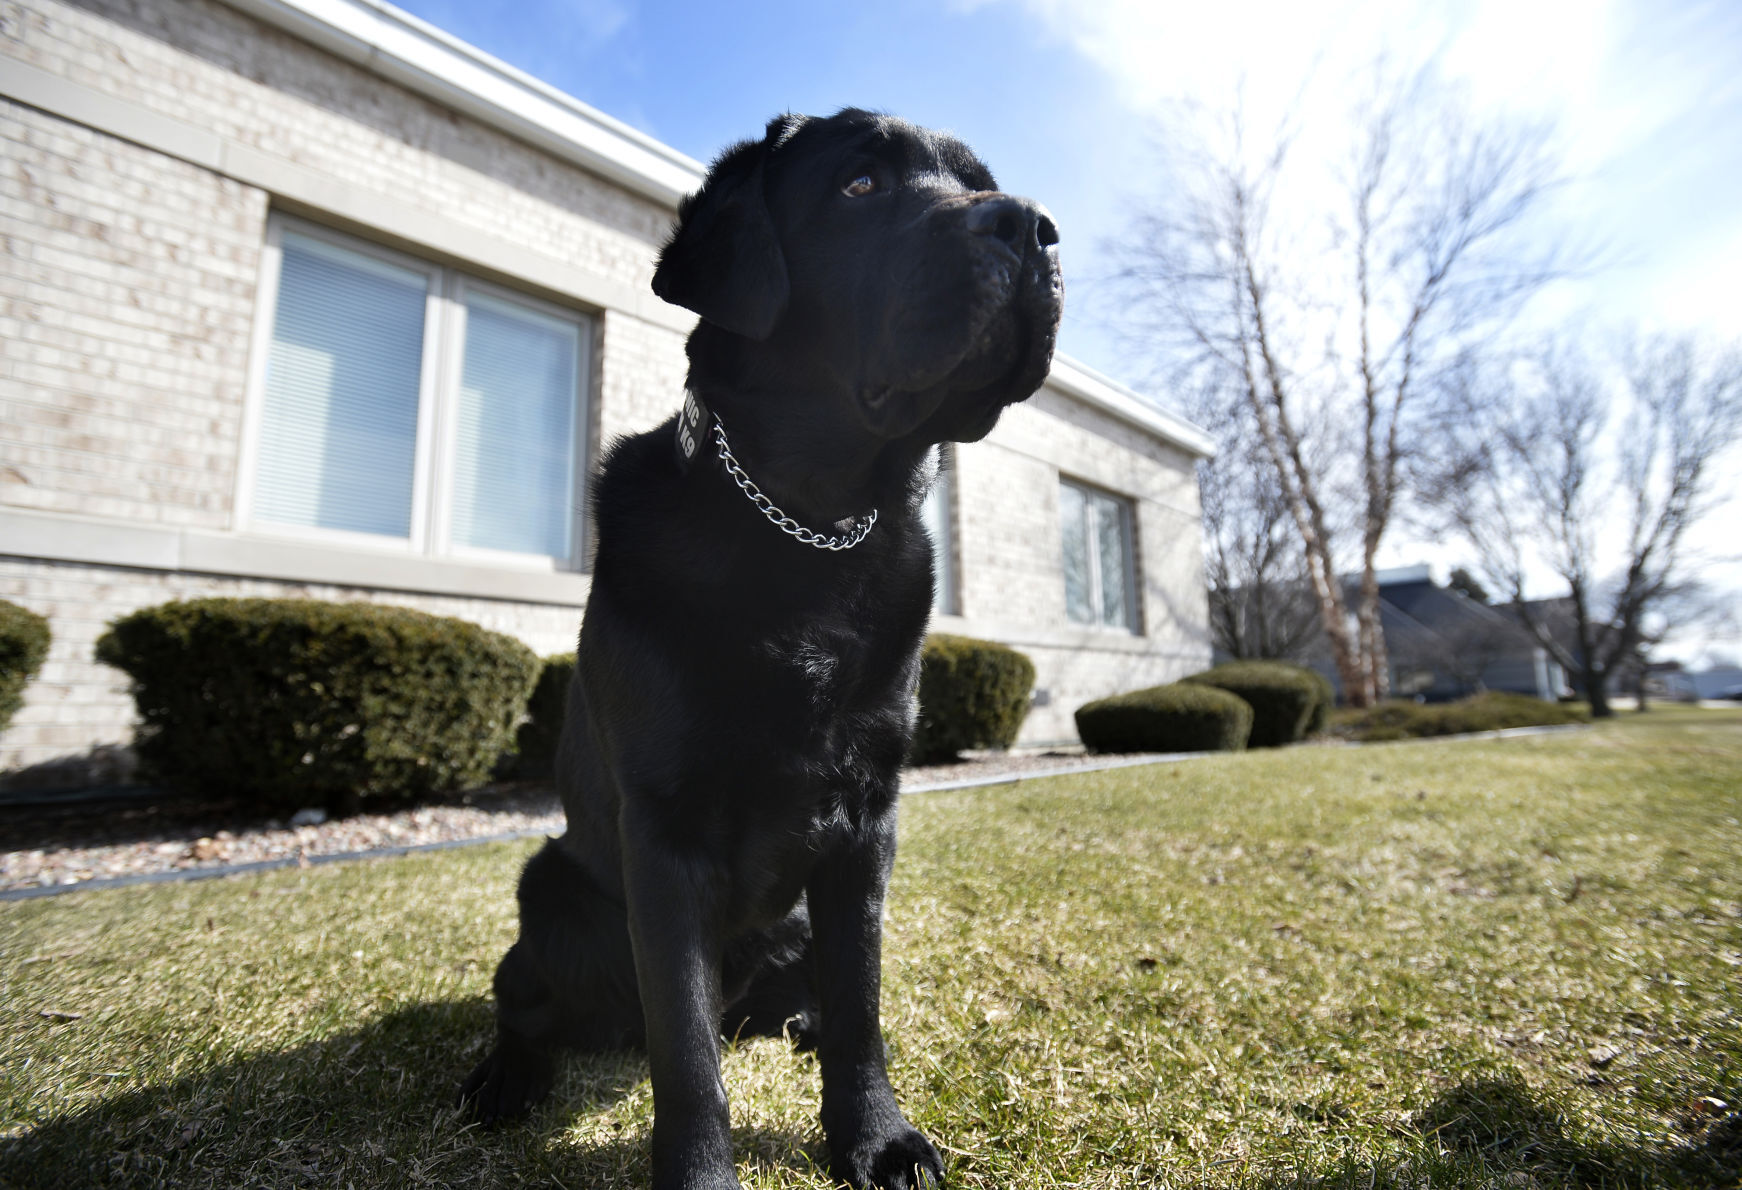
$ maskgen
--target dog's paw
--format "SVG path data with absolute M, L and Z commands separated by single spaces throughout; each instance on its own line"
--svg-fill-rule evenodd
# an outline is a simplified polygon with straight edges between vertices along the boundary
M 457 1105 L 480 1123 L 489 1126 L 524 1115 L 547 1095 L 554 1081 L 555 1066 L 548 1057 L 499 1043 L 485 1060 L 476 1067 L 460 1087 Z
M 857 1190 L 928 1190 L 944 1185 L 943 1162 L 935 1147 L 917 1130 L 898 1115 L 890 1127 L 869 1129 L 836 1149 L 832 1146 L 831 1175 Z

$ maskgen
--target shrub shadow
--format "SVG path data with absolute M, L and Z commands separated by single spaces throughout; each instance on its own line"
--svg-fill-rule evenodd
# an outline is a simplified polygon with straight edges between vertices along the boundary
M 487 1130 L 467 1122 L 453 1106 L 457 1086 L 494 1036 L 490 1002 L 479 999 L 422 1003 L 391 1012 L 365 1026 L 282 1052 L 257 1054 L 200 1069 L 177 1079 L 127 1092 L 0 1137 L 0 1186 L 24 1188 L 302 1186 L 486 1186 L 641 1187 L 651 1176 L 646 1130 L 612 1128 L 609 1140 L 563 1139 L 565 1131 L 645 1088 L 647 1072 L 644 1054 L 573 1055 L 549 1101 L 519 1124 Z M 734 1149 L 761 1162 L 807 1170 L 822 1161 L 818 1137 L 735 1128 Z
M 0 805 L 8 800 L 26 802 L 43 798 L 64 791 L 74 791 L 95 788 L 123 788 L 135 784 L 139 766 L 137 757 L 130 745 L 104 744 L 86 750 L 30 765 L 0 771 Z
M 1691 1113 L 1678 1123 L 1687 1143 L 1667 1148 L 1584 1142 L 1569 1136 L 1565 1117 L 1539 1101 L 1521 1080 L 1509 1076 L 1471 1081 L 1452 1088 L 1415 1115 L 1410 1126 L 1416 1154 L 1393 1162 L 1347 1165 L 1339 1169 L 1240 1182 L 1257 1190 L 1329 1190 L 1346 1187 L 1367 1190 L 1401 1190 L 1452 1184 L 1528 1190 L 1679 1187 L 1685 1190 L 1732 1190 L 1742 1183 L 1742 1111 L 1706 1117 Z

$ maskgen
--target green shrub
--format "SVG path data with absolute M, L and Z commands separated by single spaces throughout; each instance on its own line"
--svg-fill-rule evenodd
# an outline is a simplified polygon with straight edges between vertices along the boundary
M 1075 712 L 1076 727 L 1085 747 L 1096 752 L 1238 751 L 1246 747 L 1253 720 L 1253 708 L 1238 696 L 1211 686 L 1176 683 L 1126 693 L 1087 703 Z
M 999 643 L 936 633 L 927 639 L 922 651 L 919 690 L 919 717 L 912 750 L 913 759 L 922 764 L 950 762 L 963 748 L 1006 748 L 1015 740 L 1026 715 L 1035 675 L 1033 664 L 1024 654 Z
M 1253 720 L 1249 743 L 1250 747 L 1271 747 L 1297 742 L 1304 736 L 1320 698 L 1320 688 L 1301 667 L 1279 662 L 1263 661 L 1234 661 L 1183 679 L 1185 683 L 1215 687 L 1237 695 L 1253 708 Z
M 13 716 L 23 703 L 23 690 L 41 667 L 52 639 L 48 619 L 12 603 L 0 599 L 0 732 L 4 732 Z
M 394 607 L 309 600 L 205 599 L 149 607 L 116 620 L 97 643 L 97 658 L 130 674 L 142 724 L 136 742 L 142 765 L 165 784 L 207 795 L 242 795 L 276 808 L 322 805 L 348 812 L 361 796 L 409 797 L 482 783 L 509 744 L 537 672 L 538 658 L 520 642 L 461 620 Z
M 1456 702 L 1441 704 L 1419 704 L 1407 701 L 1387 701 L 1370 708 L 1341 710 L 1335 715 L 1334 733 L 1363 743 L 1470 733 L 1530 726 L 1560 725 L 1590 721 L 1587 709 L 1550 702 L 1525 695 L 1502 692 L 1484 692 Z
M 1304 730 L 1304 735 L 1309 737 L 1321 734 L 1327 730 L 1331 711 L 1336 707 L 1336 692 L 1333 683 L 1319 671 L 1306 666 L 1291 666 L 1306 676 L 1313 685 L 1316 697 Z
M 553 774 L 556 750 L 564 720 L 569 686 L 576 666 L 576 655 L 569 653 L 544 658 L 527 705 L 528 719 L 519 726 L 516 735 L 517 756 L 516 769 L 518 775 L 531 779 L 547 778 Z

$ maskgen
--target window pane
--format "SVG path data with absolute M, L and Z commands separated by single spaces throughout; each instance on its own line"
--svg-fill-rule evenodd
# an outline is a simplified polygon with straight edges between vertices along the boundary
M 952 476 L 948 468 L 949 459 L 946 455 L 940 457 L 938 474 L 922 505 L 922 521 L 932 544 L 934 572 L 934 589 L 933 610 L 940 614 L 950 614 L 953 610 L 954 597 L 953 552 L 950 534 L 950 517 Z
M 467 298 L 464 360 L 457 412 L 452 540 L 459 545 L 570 558 L 575 519 L 575 448 L 580 358 L 579 325 L 475 292 Z
M 1096 620 L 1092 599 L 1089 550 L 1090 544 L 1085 521 L 1085 492 L 1068 484 L 1062 484 L 1060 490 L 1060 507 L 1067 616 L 1073 621 L 1092 624 Z
M 264 521 L 406 537 L 410 532 L 427 276 L 315 240 L 286 233 L 272 340 L 267 366 L 253 516 Z
M 1091 497 L 1091 506 L 1095 524 L 1101 591 L 1100 623 L 1114 627 L 1126 627 L 1130 625 L 1128 581 L 1125 560 L 1127 555 L 1123 509 L 1117 500 L 1098 495 Z

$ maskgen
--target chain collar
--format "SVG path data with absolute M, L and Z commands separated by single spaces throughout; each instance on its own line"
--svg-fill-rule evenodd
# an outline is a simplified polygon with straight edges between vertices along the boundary
M 730 449 L 723 424 L 693 392 L 686 394 L 686 402 L 678 418 L 676 444 L 680 466 L 686 468 L 693 459 L 698 445 L 697 434 L 704 423 L 710 423 L 719 458 L 738 487 L 774 526 L 812 548 L 837 552 L 850 549 L 861 543 L 877 521 L 879 511 L 872 509 L 868 514 L 850 519 L 852 528 L 844 534 L 825 535 L 803 526 L 774 504 L 749 477 Z

